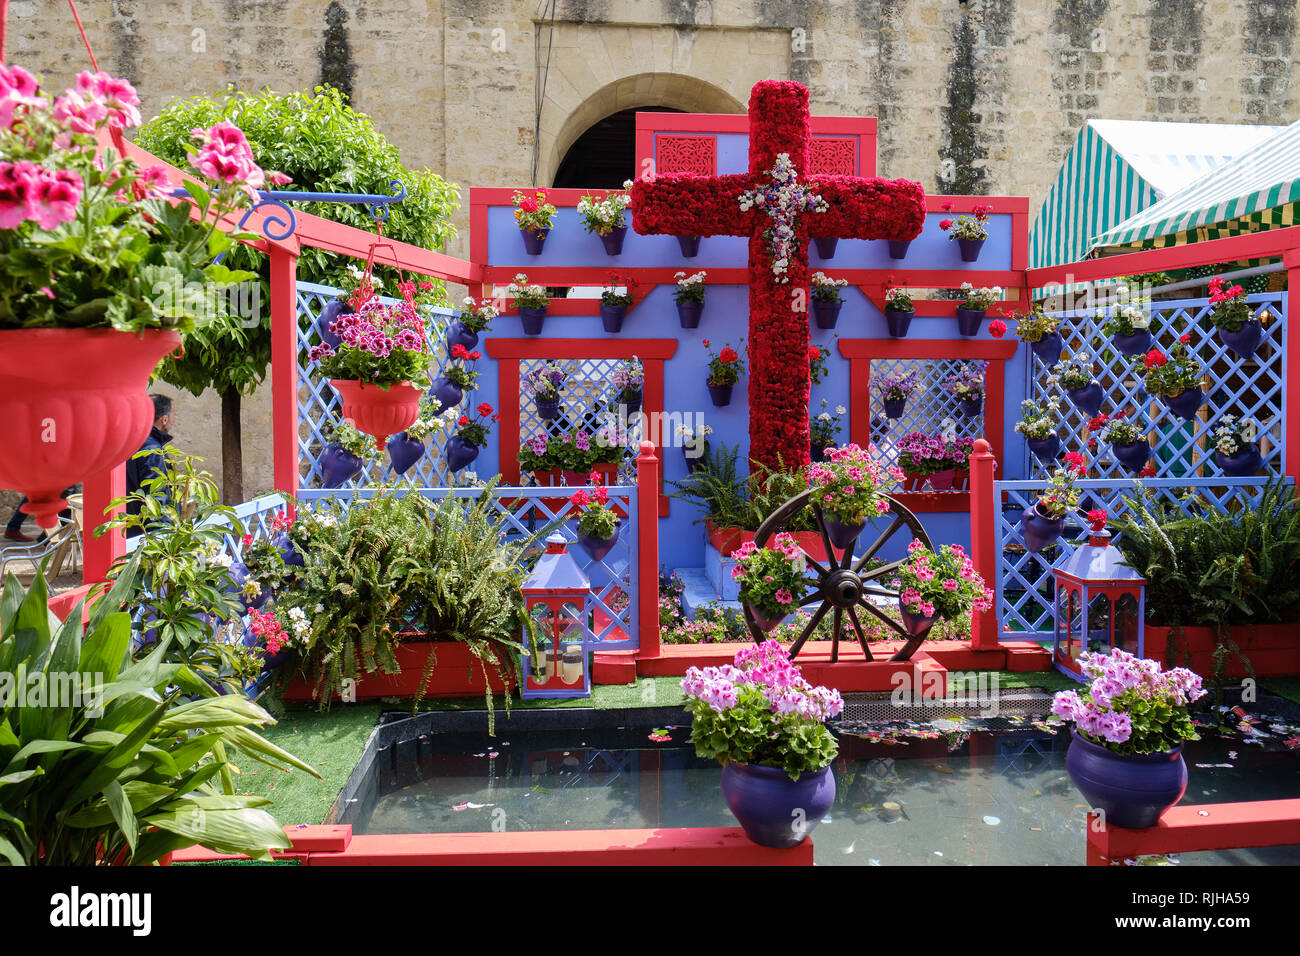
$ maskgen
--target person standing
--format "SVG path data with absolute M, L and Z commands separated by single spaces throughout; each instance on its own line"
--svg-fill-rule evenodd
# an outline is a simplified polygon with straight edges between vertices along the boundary
M 163 473 L 165 464 L 164 447 L 171 444 L 173 437 L 169 432 L 174 425 L 173 401 L 168 397 L 160 394 L 152 394 L 155 417 L 150 433 L 139 452 L 150 452 L 129 458 L 126 463 L 126 490 L 128 497 L 126 508 L 128 513 L 135 515 L 140 513 L 140 500 L 135 497 L 142 489 L 145 482 Z M 128 537 L 140 534 L 139 527 L 128 530 Z

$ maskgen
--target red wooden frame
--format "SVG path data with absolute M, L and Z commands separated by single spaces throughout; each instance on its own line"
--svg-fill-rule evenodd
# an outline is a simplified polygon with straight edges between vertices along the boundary
M 499 469 L 504 485 L 517 484 L 521 479 L 518 458 L 518 438 L 521 419 L 519 381 L 521 359 L 640 359 L 644 370 L 643 393 L 643 411 L 650 425 L 642 438 L 662 448 L 661 436 L 653 435 L 654 426 L 664 409 L 664 362 L 675 354 L 679 343 L 676 339 L 622 338 L 599 339 L 535 338 L 502 338 L 490 337 L 483 342 L 487 355 L 498 361 Z M 669 512 L 669 499 L 662 494 L 662 478 L 660 474 L 658 514 L 665 517 Z M 514 436 L 508 443 L 504 436 Z
M 996 458 L 1001 459 L 1004 419 L 1005 381 L 1005 362 L 1015 355 L 1018 343 L 1014 341 L 895 339 L 839 339 L 838 344 L 840 355 L 850 361 L 850 406 L 849 439 L 864 448 L 871 442 L 870 417 L 870 364 L 872 359 L 987 359 L 989 363 L 985 383 L 985 436 Z M 914 512 L 958 512 L 970 510 L 970 492 L 912 493 L 899 494 L 898 499 Z
M 1088 815 L 1086 850 L 1086 865 L 1101 866 L 1139 855 L 1183 853 L 1212 850 L 1280 846 L 1287 846 L 1300 842 L 1300 798 L 1231 803 L 1176 806 L 1167 811 L 1153 827 L 1142 829 L 1120 827 L 1101 820 L 1093 812 Z

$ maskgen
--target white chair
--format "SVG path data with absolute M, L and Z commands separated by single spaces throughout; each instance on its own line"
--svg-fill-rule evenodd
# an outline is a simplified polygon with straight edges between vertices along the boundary
M 38 573 L 41 560 L 48 556 L 50 560 L 46 570 L 46 581 L 51 581 L 58 576 L 69 554 L 79 540 L 79 531 L 77 522 L 71 519 L 60 519 L 59 526 L 43 540 L 27 544 L 16 545 L 0 549 L 0 581 L 8 571 L 10 563 L 25 562 L 31 566 L 33 576 Z

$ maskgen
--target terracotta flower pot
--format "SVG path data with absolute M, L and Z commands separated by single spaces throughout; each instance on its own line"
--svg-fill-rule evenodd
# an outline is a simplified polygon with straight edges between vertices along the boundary
M 30 499 L 24 508 L 43 529 L 57 527 L 59 512 L 67 507 L 61 490 L 123 463 L 142 446 L 154 419 L 153 404 L 146 391 L 149 378 L 161 359 L 180 344 L 180 336 L 173 331 L 151 330 L 138 335 L 107 329 L 26 329 L 0 332 L 0 418 L 6 434 L 4 454 L 0 456 L 0 486 L 19 491 Z
M 396 383 L 387 389 L 355 380 L 332 379 L 331 384 L 342 399 L 342 417 L 351 420 L 360 431 L 375 437 L 377 449 L 384 449 L 387 438 L 391 435 L 404 430 L 418 419 L 422 390 L 409 382 Z

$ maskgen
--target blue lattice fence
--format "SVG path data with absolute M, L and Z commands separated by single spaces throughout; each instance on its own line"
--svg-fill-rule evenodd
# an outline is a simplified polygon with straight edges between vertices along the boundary
M 1192 477 L 1217 479 L 1221 474 L 1213 459 L 1213 441 L 1210 434 L 1225 414 L 1257 420 L 1262 430 L 1263 474 L 1276 475 L 1282 471 L 1282 449 L 1287 438 L 1282 414 L 1285 376 L 1286 294 L 1273 292 L 1248 296 L 1253 312 L 1263 323 L 1264 336 L 1253 358 L 1244 360 L 1221 343 L 1209 318 L 1208 299 L 1197 299 L 1146 304 L 1155 346 L 1166 352 L 1184 332 L 1192 337 L 1187 346 L 1204 368 L 1206 401 L 1195 420 L 1187 423 L 1173 414 L 1162 400 L 1145 392 L 1142 378 L 1130 371 L 1131 358 L 1117 351 L 1100 329 L 1111 311 L 1080 310 L 1057 313 L 1065 346 L 1063 358 L 1084 350 L 1092 356 L 1095 376 L 1105 396 L 1101 411 L 1108 413 L 1123 410 L 1146 427 L 1147 433 L 1155 442 L 1152 460 L 1158 477 Z M 1064 450 L 1087 451 L 1085 429 L 1089 417 L 1074 406 L 1059 387 L 1048 386 L 1049 366 L 1036 356 L 1028 365 L 1027 395 L 1036 402 L 1054 396 L 1061 402 L 1061 421 L 1057 429 Z M 1120 479 L 1132 475 L 1113 459 L 1101 439 L 1089 455 L 1091 475 Z M 1026 475 L 1046 475 L 1047 467 L 1026 451 Z
M 331 299 L 340 294 L 338 289 L 300 281 L 297 286 L 298 332 L 298 377 L 299 467 L 301 484 L 305 488 L 319 484 L 321 477 L 319 458 L 328 442 L 324 435 L 325 425 L 340 422 L 341 401 L 329 382 L 308 359 L 309 348 L 321 341 L 314 323 L 320 312 Z M 426 452 L 401 479 L 419 487 L 438 487 L 456 484 L 456 476 L 447 470 L 444 451 L 450 432 L 434 432 L 425 440 Z M 460 313 L 447 309 L 437 308 L 426 311 L 425 336 L 435 358 L 431 375 L 435 376 L 448 362 L 445 337 L 446 325 Z M 362 487 L 376 482 L 390 470 L 388 456 L 385 451 L 377 462 L 368 465 L 357 479 L 346 483 L 344 487 Z M 391 305 L 401 300 L 381 296 L 379 301 Z M 468 393 L 461 406 L 473 407 Z
M 998 511 L 996 529 L 999 552 L 999 566 L 996 585 L 998 618 L 1004 639 L 1052 639 L 1055 590 L 1051 567 L 1083 544 L 1087 531 L 1081 515 L 1067 516 L 1065 533 L 1053 544 L 1036 554 L 1025 549 L 1019 525 L 1021 514 L 1036 498 L 1043 486 L 1041 481 L 995 481 L 995 501 L 1003 501 L 1002 511 Z M 1271 478 L 1224 478 L 1193 482 L 1178 478 L 1156 478 L 1137 481 L 1130 477 L 1111 479 L 1080 479 L 1081 509 L 1104 508 L 1112 520 L 1130 512 L 1124 498 L 1140 496 L 1143 489 L 1154 498 L 1174 503 L 1187 516 L 1208 508 L 1226 511 L 1248 507 L 1257 500 Z

